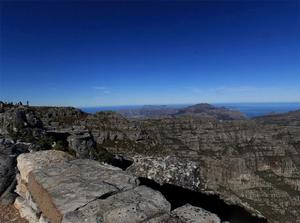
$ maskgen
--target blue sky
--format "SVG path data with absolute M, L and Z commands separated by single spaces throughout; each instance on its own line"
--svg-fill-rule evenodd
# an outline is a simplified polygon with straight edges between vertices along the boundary
M 134 2 L 103 2 L 37 1 L 27 2 L 1 1 L 0 76 L 0 100 L 11 101 L 28 101 L 36 105 L 61 105 L 84 106 L 148 104 L 171 104 L 209 102 L 300 102 L 300 1 L 260 1 L 174 2 L 170 1 Z

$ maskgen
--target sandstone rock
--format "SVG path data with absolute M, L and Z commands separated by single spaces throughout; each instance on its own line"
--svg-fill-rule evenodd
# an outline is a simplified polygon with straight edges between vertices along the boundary
M 126 170 L 138 176 L 143 177 L 150 179 L 154 179 L 157 183 L 164 184 L 164 183 L 175 184 L 179 186 L 186 187 L 186 185 L 189 185 L 189 188 L 197 189 L 200 184 L 199 171 L 199 166 L 197 162 L 190 161 L 188 162 L 175 156 L 158 157 L 148 156 L 133 156 L 134 163 Z
M 76 155 L 76 157 L 81 158 L 91 158 L 91 153 L 95 146 L 95 141 L 94 143 L 93 139 L 89 133 L 85 133 L 81 134 L 80 133 L 78 134 L 73 134 L 67 138 L 68 143 L 70 148 L 75 151 Z
M 39 219 L 39 222 L 37 223 L 51 223 L 47 218 L 42 215 L 41 215 Z
M 26 183 L 28 183 L 28 177 L 29 173 L 33 170 L 41 169 L 49 165 L 55 165 L 64 161 L 75 159 L 71 156 L 61 151 L 49 150 L 47 151 L 43 151 L 31 153 L 21 154 L 17 159 L 17 166 L 20 172 L 21 180 L 22 180 Z
M 30 172 L 29 177 L 28 188 L 33 198 L 45 216 L 53 223 L 57 223 L 61 222 L 63 216 L 67 213 L 75 210 L 96 199 L 118 192 L 131 189 L 137 186 L 138 182 L 136 178 L 124 172 L 120 169 L 107 165 L 103 165 L 95 161 L 89 160 L 74 160 L 67 162 L 59 163 L 46 167 L 36 169 Z
M 92 223 L 136 223 L 143 222 L 148 219 L 159 214 L 168 213 L 171 207 L 168 201 L 163 197 L 161 193 L 144 186 L 140 186 L 133 189 L 115 194 L 105 199 L 98 199 L 79 209 L 73 212 L 67 213 L 62 222 L 65 223 L 79 223 L 83 222 Z
M 26 219 L 30 223 L 38 223 L 39 219 L 39 217 L 34 211 L 26 202 L 26 200 L 20 197 L 17 197 L 14 204 L 15 208 L 19 211 L 21 217 Z
M 26 197 L 29 192 L 27 188 L 27 183 L 22 180 L 20 174 L 17 174 L 16 177 L 17 183 L 15 191 L 18 195 L 25 199 L 26 199 Z

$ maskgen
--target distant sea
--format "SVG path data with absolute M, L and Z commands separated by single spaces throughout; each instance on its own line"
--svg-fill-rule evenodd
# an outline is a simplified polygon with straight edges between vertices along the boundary
M 212 103 L 212 105 L 220 107 L 224 107 L 232 109 L 238 110 L 245 114 L 250 118 L 258 116 L 265 115 L 273 113 L 284 113 L 286 112 L 300 109 L 300 102 L 298 103 Z M 88 107 L 81 107 L 82 110 L 89 113 L 94 113 L 98 111 L 116 111 L 132 109 L 138 109 L 144 106 L 142 105 L 130 105 L 126 106 L 110 106 Z M 167 105 L 168 107 L 179 108 L 180 108 L 192 105 L 193 104 L 180 104 L 176 105 L 172 104 L 174 105 Z

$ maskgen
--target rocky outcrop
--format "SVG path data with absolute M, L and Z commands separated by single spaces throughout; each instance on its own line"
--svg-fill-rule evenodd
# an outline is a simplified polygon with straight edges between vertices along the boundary
M 78 159 L 72 160 L 72 157 L 60 151 L 44 151 L 20 155 L 18 158 L 18 166 L 20 173 L 18 180 L 17 192 L 20 196 L 15 200 L 15 207 L 19 210 L 20 214 L 24 217 L 31 223 L 80 223 L 84 222 L 91 223 L 131 223 L 146 222 L 151 223 L 176 222 L 180 223 L 197 222 L 208 222 L 217 223 L 221 221 L 217 216 L 202 209 L 188 205 L 176 209 L 171 212 L 171 205 L 160 192 L 145 186 L 140 186 L 137 178 L 130 174 L 118 168 L 91 160 L 83 159 Z
M 31 140 L 35 137 L 36 137 L 40 136 L 43 132 L 43 124 L 41 121 L 30 108 L 20 106 L 22 107 L 15 107 L 7 109 L 2 112 L 0 112 L 0 135 L 8 136 L 13 138 L 14 140 L 27 138 Z
M 132 176 L 125 173 L 119 169 L 109 166 L 102 165 L 95 161 L 89 160 L 73 160 L 75 161 L 65 162 L 50 167 L 32 171 L 29 177 L 28 188 L 32 196 L 45 216 L 52 222 L 57 223 L 61 222 L 65 214 L 74 211 L 96 199 L 105 197 L 118 192 L 131 189 L 137 186 L 137 180 Z
M 39 152 L 22 154 L 17 158 L 17 165 L 20 172 L 17 176 L 17 182 L 16 193 L 19 195 L 15 201 L 14 206 L 18 209 L 21 216 L 26 219 L 30 223 L 46 223 L 48 222 L 42 214 L 40 209 L 33 198 L 30 192 L 28 187 L 29 177 L 30 172 L 34 170 L 39 170 L 48 166 L 52 165 L 56 165 L 62 162 L 67 161 L 74 159 L 73 157 L 63 152 L 59 151 L 43 151 Z
M 74 159 L 71 155 L 70 155 L 61 151 L 49 150 L 45 151 L 43 151 L 32 153 L 21 154 L 17 159 L 17 166 L 20 173 L 21 180 L 22 180 L 26 183 L 28 183 L 29 174 L 31 171 L 41 169 L 50 165 L 56 165 L 64 161 L 68 161 Z
M 36 115 L 43 123 L 45 128 L 50 129 L 57 129 L 69 127 L 77 124 L 80 120 L 86 118 L 87 114 L 78 109 L 71 107 L 30 107 Z
M 95 147 L 95 143 L 92 137 L 88 132 L 83 132 L 85 133 L 74 133 L 70 135 L 67 139 L 69 148 L 73 150 L 78 158 L 92 158 L 93 156 L 92 151 L 94 151 Z
M 132 165 L 126 170 L 137 176 L 144 177 L 148 179 L 152 179 L 156 182 L 160 184 L 167 183 L 183 187 L 191 189 L 197 190 L 200 184 L 199 170 L 199 166 L 197 162 L 192 161 L 188 162 L 179 158 L 175 156 L 158 157 L 144 156 L 134 156 Z
M 178 119 L 151 120 L 143 121 L 144 127 L 160 147 L 152 155 L 151 159 L 136 158 L 140 162 L 134 162 L 130 169 L 142 176 L 149 177 L 158 182 L 170 183 L 197 191 L 218 194 L 224 200 L 230 204 L 239 204 L 255 214 L 264 216 L 271 222 L 291 222 L 300 221 L 300 214 L 298 210 L 300 194 L 299 185 L 299 168 L 300 164 L 299 139 L 300 132 L 285 127 L 261 125 L 251 121 L 220 122 L 209 120 L 186 117 Z M 195 162 L 197 171 L 192 172 L 192 177 L 186 178 L 185 174 L 169 174 L 169 169 L 172 169 L 170 162 L 165 162 L 165 154 L 171 154 L 179 158 L 181 163 Z M 172 173 L 183 171 L 180 164 Z M 194 179 L 192 184 L 189 179 Z M 128 155 L 131 153 L 123 152 Z

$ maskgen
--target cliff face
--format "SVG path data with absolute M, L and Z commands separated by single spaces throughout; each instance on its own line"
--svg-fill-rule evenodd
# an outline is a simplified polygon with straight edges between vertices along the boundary
M 114 131 L 109 130 L 108 137 L 99 139 L 97 135 L 93 134 L 96 141 L 103 144 L 105 148 L 113 153 L 133 158 L 135 161 L 129 169 L 137 175 L 151 178 L 160 183 L 169 183 L 194 190 L 203 191 L 219 194 L 225 200 L 230 203 L 236 203 L 246 207 L 250 210 L 255 209 L 272 222 L 295 222 L 300 221 L 299 205 L 300 191 L 300 130 L 295 127 L 289 127 L 259 124 L 255 121 L 230 121 L 222 122 L 212 119 L 189 117 L 139 121 L 135 125 L 131 123 L 124 126 L 132 126 L 131 130 L 112 125 Z M 188 176 L 184 174 L 187 170 L 187 166 L 192 160 L 196 169 L 191 168 L 191 172 Z M 167 162 L 164 158 L 170 155 L 176 157 L 174 162 Z M 183 163 L 174 167 L 174 163 Z M 106 132 L 106 130 L 99 130 L 99 132 Z
M 91 137 L 97 144 L 86 148 L 104 154 L 98 149 L 103 149 L 111 154 L 122 155 L 134 161 L 128 170 L 138 176 L 150 178 L 162 184 L 166 183 L 201 192 L 217 194 L 224 200 L 229 203 L 239 204 L 255 214 L 264 216 L 271 222 L 300 222 L 300 128 L 296 125 L 289 125 L 267 124 L 262 120 L 220 121 L 210 118 L 184 116 L 175 118 L 153 119 L 134 121 L 130 121 L 115 113 L 100 112 L 94 115 L 87 114 L 75 109 L 45 108 L 33 108 L 33 116 L 42 121 L 43 125 L 41 129 L 46 132 L 55 130 L 72 135 L 72 139 L 84 140 L 86 138 L 81 136 L 81 132 L 90 134 L 89 141 Z M 82 145 L 89 145 L 80 142 L 79 148 L 82 152 Z M 5 132 L 4 118 L 1 132 Z M 72 143 L 68 146 L 77 147 L 77 143 Z M 0 117 L 6 117 L 7 113 L 3 112 Z M 91 153 L 85 153 L 89 159 Z M 74 136 L 75 132 L 79 137 Z
M 134 163 L 130 170 L 141 175 L 148 176 L 161 182 L 174 184 L 195 190 L 200 190 L 219 194 L 224 199 L 231 203 L 238 203 L 250 208 L 254 208 L 272 222 L 295 222 L 300 221 L 299 205 L 300 187 L 299 169 L 300 165 L 299 129 L 274 126 L 260 125 L 253 121 L 220 122 L 211 120 L 188 118 L 154 121 L 144 121 L 143 126 L 161 147 L 164 153 L 174 155 L 183 162 L 188 163 L 192 161 L 196 162 L 197 171 L 193 171 L 190 177 L 180 173 L 180 166 L 173 168 L 173 173 L 168 173 L 170 165 L 164 168 L 159 168 L 161 161 L 157 154 L 149 159 L 135 158 L 140 161 Z M 194 179 L 192 183 L 185 179 Z

